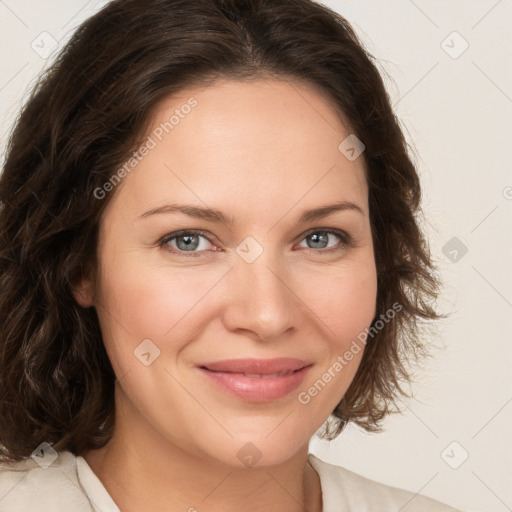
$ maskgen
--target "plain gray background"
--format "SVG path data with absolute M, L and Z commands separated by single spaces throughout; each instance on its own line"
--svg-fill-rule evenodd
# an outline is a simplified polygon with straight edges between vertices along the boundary
M 312 440 L 311 449 L 319 457 L 385 483 L 437 498 L 467 511 L 512 511 L 512 444 L 509 438 L 512 422 L 512 342 L 509 327 L 512 316 L 512 227 L 512 171 L 510 151 L 512 143 L 512 72 L 510 64 L 512 45 L 512 0 L 421 0 L 363 1 L 331 0 L 322 2 L 347 18 L 393 80 L 386 79 L 389 93 L 410 142 L 414 147 L 424 189 L 424 209 L 432 251 L 445 283 L 440 311 L 451 312 L 449 319 L 440 322 L 440 335 L 428 337 L 436 356 L 419 371 L 414 389 L 416 399 L 405 402 L 406 413 L 388 419 L 382 434 L 365 434 L 350 426 L 335 442 Z M 52 58 L 51 52 L 61 47 L 79 24 L 107 2 L 91 0 L 0 0 L 0 157 L 3 161 L 6 138 L 23 98 L 37 75 Z

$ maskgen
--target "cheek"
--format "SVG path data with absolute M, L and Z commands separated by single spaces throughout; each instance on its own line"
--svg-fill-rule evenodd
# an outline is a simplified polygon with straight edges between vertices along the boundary
M 324 283 L 324 287 L 316 287 L 308 294 L 308 303 L 314 312 L 323 322 L 316 322 L 324 334 L 321 346 L 323 347 L 321 360 L 309 378 L 299 390 L 297 396 L 304 418 L 309 417 L 312 422 L 312 428 L 317 429 L 334 409 L 345 394 L 354 378 L 362 358 L 365 346 L 364 339 L 361 335 L 371 323 L 374 317 L 377 291 L 376 270 L 370 258 L 366 264 L 362 261 L 348 264 L 329 277 L 321 279 L 318 275 L 318 283 Z
M 309 306 L 329 329 L 325 329 L 332 342 L 342 347 L 365 328 L 369 326 L 375 314 L 377 287 L 376 269 L 371 258 L 348 262 L 333 272 L 315 275 L 308 275 L 307 293 L 303 292 Z M 310 283 L 316 283 L 313 287 Z
M 177 335 L 184 327 L 188 326 L 188 337 L 193 339 L 195 331 L 200 329 L 199 323 L 191 326 L 188 317 L 201 306 L 201 301 L 222 277 L 224 270 L 220 269 L 206 271 L 198 267 L 192 268 L 172 268 L 161 263 L 156 264 L 136 252 L 111 252 L 105 251 L 97 301 L 99 305 L 98 312 L 102 330 L 109 355 L 118 360 L 125 370 L 133 363 L 133 351 L 144 339 L 150 339 L 162 352 L 165 348 L 165 357 L 171 357 L 182 348 L 180 341 L 183 337 Z

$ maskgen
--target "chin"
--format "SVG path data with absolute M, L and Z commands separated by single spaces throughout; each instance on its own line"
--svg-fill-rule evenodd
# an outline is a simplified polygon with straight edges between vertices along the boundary
M 250 433 L 242 433 L 238 429 L 237 435 L 232 438 L 221 440 L 211 439 L 211 443 L 203 448 L 204 452 L 222 464 L 234 467 L 260 468 L 270 466 L 276 466 L 284 463 L 296 455 L 302 449 L 306 455 L 310 440 L 313 434 L 304 436 L 304 432 L 291 431 L 290 425 L 287 429 L 279 425 L 280 420 L 274 422 L 272 428 L 255 432 L 254 428 Z M 215 447 L 215 452 L 211 449 Z

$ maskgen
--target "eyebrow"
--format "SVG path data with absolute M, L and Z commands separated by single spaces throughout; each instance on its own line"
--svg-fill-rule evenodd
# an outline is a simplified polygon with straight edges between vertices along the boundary
M 234 224 L 234 219 L 219 210 L 212 209 L 183 204 L 169 204 L 164 206 L 156 207 L 145 212 L 138 218 L 145 218 L 155 214 L 170 213 L 181 213 L 194 218 L 229 225 Z M 344 201 L 339 203 L 336 203 L 304 211 L 299 219 L 299 223 L 305 223 L 321 219 L 339 211 L 356 211 L 365 216 L 364 210 L 355 203 L 348 201 Z

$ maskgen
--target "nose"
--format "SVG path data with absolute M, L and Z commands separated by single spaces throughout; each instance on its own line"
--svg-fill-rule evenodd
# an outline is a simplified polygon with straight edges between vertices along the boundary
M 228 275 L 228 279 L 225 284 L 227 291 L 226 305 L 223 312 L 223 323 L 230 332 L 250 333 L 255 338 L 265 341 L 272 341 L 298 328 L 299 319 L 302 318 L 300 309 L 301 301 L 294 291 L 289 275 L 284 265 L 278 265 L 275 258 L 271 258 L 265 250 L 262 255 L 254 262 L 248 263 L 241 259 L 237 260 L 234 267 Z

